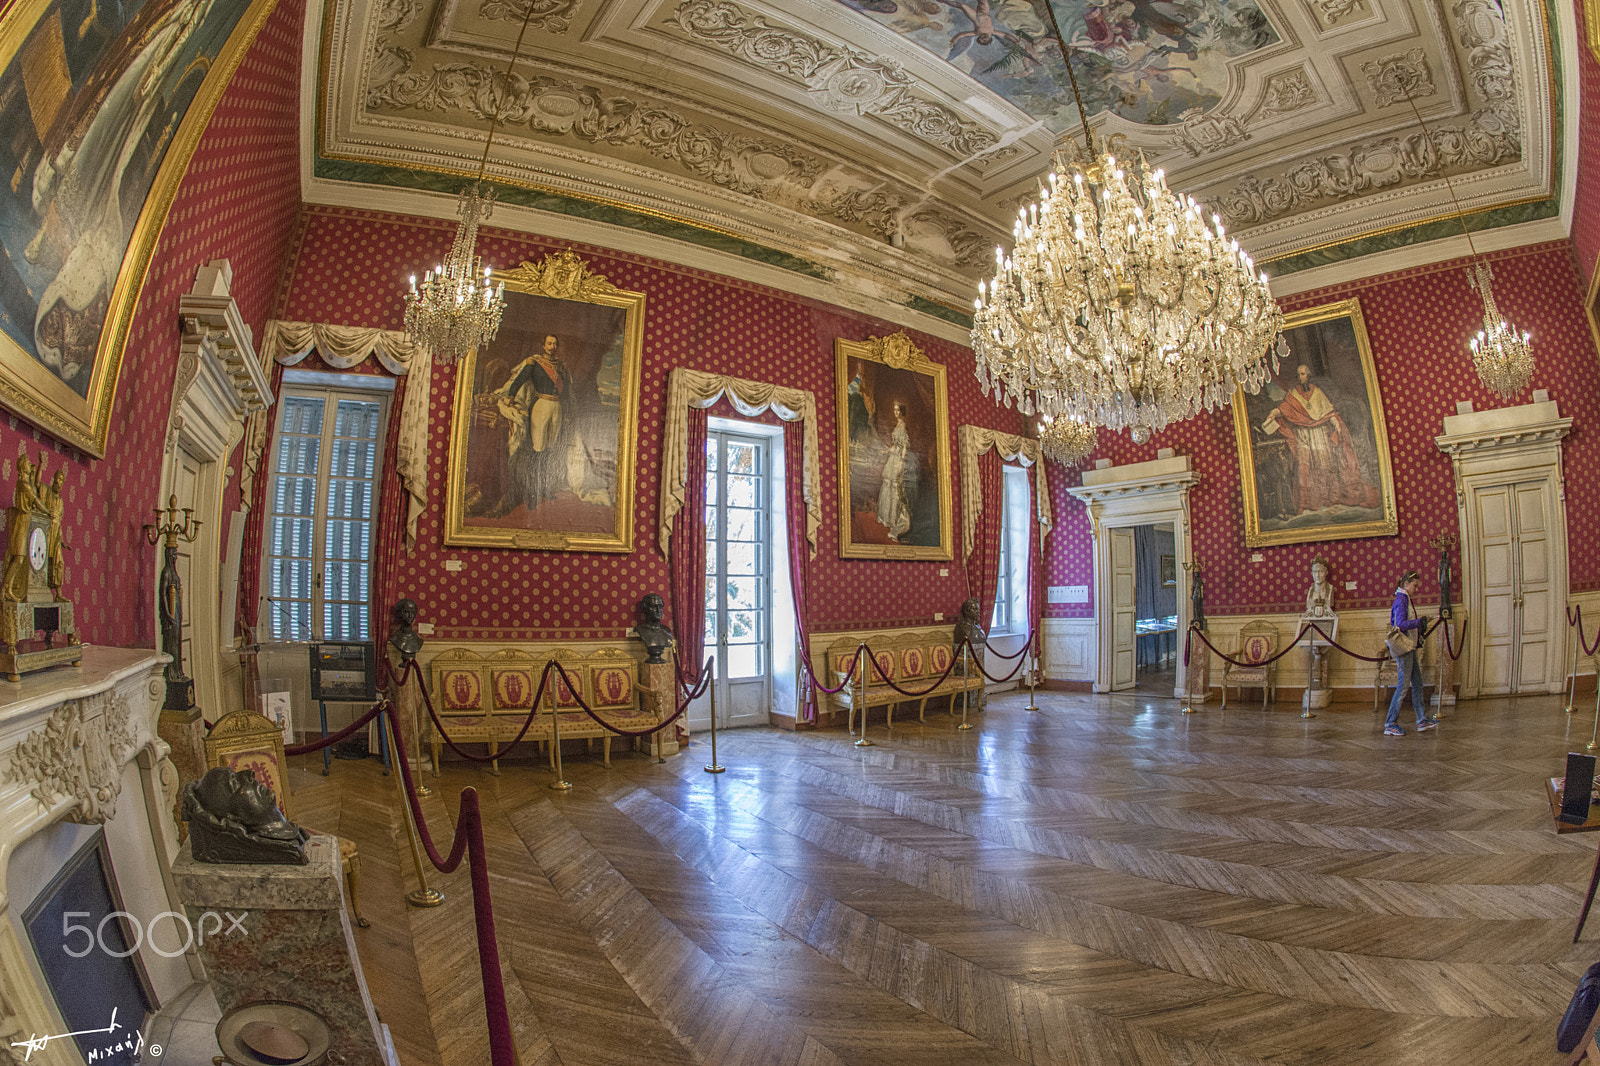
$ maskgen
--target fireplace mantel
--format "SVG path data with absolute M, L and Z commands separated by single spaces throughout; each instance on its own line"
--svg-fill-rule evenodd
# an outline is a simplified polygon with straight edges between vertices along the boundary
M 168 657 L 153 650 L 86 646 L 81 666 L 51 668 L 14 683 L 0 682 L 0 913 L 0 1064 L 23 1061 L 24 1049 L 12 1047 L 13 1042 L 67 1031 L 20 925 L 18 910 L 29 901 L 12 899 L 11 868 L 41 861 L 28 842 L 62 819 L 103 826 L 127 912 L 151 916 L 173 909 L 166 874 L 178 846 L 174 809 L 178 776 L 155 729 L 164 693 L 161 670 Z M 187 987 L 193 976 L 186 957 L 164 958 L 144 944 L 139 952 L 158 1002 Z M 53 1040 L 27 1057 L 29 1066 L 80 1066 L 84 1062 L 72 1040 Z

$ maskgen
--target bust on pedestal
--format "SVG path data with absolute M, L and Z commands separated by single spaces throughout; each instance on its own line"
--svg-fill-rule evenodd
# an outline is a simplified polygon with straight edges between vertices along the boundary
M 1299 618 L 1300 627 L 1315 625 L 1322 631 L 1307 630 L 1303 639 L 1309 647 L 1308 680 L 1303 701 L 1303 716 L 1309 716 L 1313 710 L 1327 707 L 1331 701 L 1331 692 L 1327 684 L 1327 661 L 1328 641 L 1337 638 L 1338 616 L 1333 608 L 1334 594 L 1329 563 L 1325 558 L 1319 556 L 1312 561 L 1312 584 L 1307 593 L 1305 610 Z
M 647 658 L 640 668 L 641 683 L 658 694 L 664 714 L 676 708 L 677 685 L 673 666 L 663 654 L 675 645 L 675 638 L 671 630 L 663 624 L 665 601 L 658 593 L 648 593 L 637 604 L 640 620 L 632 632 L 645 648 Z M 659 757 L 679 752 L 679 724 L 659 731 L 650 737 L 651 753 Z

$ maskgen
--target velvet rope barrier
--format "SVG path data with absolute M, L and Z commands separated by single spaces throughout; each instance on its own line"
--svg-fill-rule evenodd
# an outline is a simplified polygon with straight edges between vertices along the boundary
M 547 670 L 552 667 L 559 673 L 580 709 L 598 724 L 610 732 L 620 736 L 635 737 L 653 735 L 672 723 L 685 714 L 694 697 L 687 698 L 681 702 L 671 716 L 654 727 L 643 730 L 624 730 L 605 721 L 585 701 L 560 662 L 553 660 L 547 665 Z M 696 689 L 702 693 L 710 677 L 710 659 L 703 668 L 701 679 L 697 684 Z
M 1022 647 L 1018 652 L 1011 654 L 1003 654 L 996 651 L 992 648 L 987 649 L 988 653 L 999 659 L 1007 661 L 1018 659 L 1028 652 L 1034 639 L 1034 633 L 1029 633 L 1024 641 Z
M 982 661 L 978 659 L 969 641 L 963 643 L 972 659 L 977 664 L 980 674 L 990 682 L 995 683 L 1004 683 L 1016 678 L 1027 664 L 1019 655 L 1010 657 L 997 655 L 998 658 L 1005 659 L 1010 658 L 1019 660 L 1011 672 L 1003 677 L 999 677 L 988 673 Z M 1026 644 L 1023 650 L 1027 650 Z
M 1462 640 L 1462 646 L 1458 649 L 1452 645 L 1449 626 L 1445 625 L 1445 637 L 1447 652 L 1453 661 L 1459 660 L 1460 656 L 1464 650 L 1464 638 L 1470 618 L 1461 625 L 1460 633 Z M 1597 642 L 1600 642 L 1600 636 L 1597 636 Z
M 886 675 L 867 645 L 863 645 L 858 650 L 858 657 L 864 649 L 867 653 L 867 660 L 885 685 L 897 693 L 906 697 L 920 699 L 932 694 L 951 676 L 956 664 L 953 657 L 951 663 L 941 675 L 932 683 L 931 687 L 922 692 L 913 692 L 903 688 L 898 685 Z
M 1577 629 L 1578 642 L 1585 655 L 1593 656 L 1600 651 L 1600 630 L 1598 630 L 1593 647 L 1589 645 L 1585 638 L 1583 633 L 1581 604 L 1567 609 L 1567 618 L 1569 626 Z
M 463 855 L 468 856 L 481 980 L 483 984 L 492 1066 L 516 1066 L 517 1061 L 505 999 L 489 885 L 480 806 L 477 790 L 469 786 L 461 792 L 457 821 L 449 855 L 441 858 L 429 832 L 411 774 L 410 762 L 402 755 L 397 760 L 417 833 L 432 865 L 442 873 L 453 873 L 459 866 Z M 387 705 L 391 729 L 397 729 L 398 718 L 392 705 Z M 406 665 L 415 669 L 414 662 Z
M 1314 631 L 1332 648 L 1352 658 L 1369 663 L 1381 663 L 1392 657 L 1388 654 L 1369 656 L 1350 650 L 1334 640 L 1317 623 L 1309 623 L 1302 626 L 1296 635 L 1282 650 L 1270 657 L 1259 661 L 1240 660 L 1224 653 L 1211 642 L 1203 630 L 1191 625 L 1185 642 L 1184 665 L 1188 665 L 1190 657 L 1190 637 L 1197 635 L 1205 646 L 1226 662 L 1240 667 L 1259 667 L 1271 664 L 1295 649 L 1308 632 Z M 1418 637 L 1418 647 L 1442 621 L 1442 618 L 1422 630 Z M 1446 634 L 1448 641 L 1448 628 Z
M 492 1066 L 517 1066 L 499 959 L 477 790 L 468 787 L 461 794 L 457 825 L 449 856 L 441 859 L 429 833 L 412 778 L 409 762 L 402 754 L 397 760 L 417 832 L 434 867 L 444 874 L 455 872 L 464 854 L 468 855 L 476 932 Z M 398 716 L 391 702 L 385 698 L 351 725 L 330 736 L 304 744 L 284 747 L 285 755 L 311 754 L 350 736 L 381 713 L 387 715 L 392 736 L 400 737 Z M 406 663 L 407 674 L 416 668 L 414 661 Z
M 406 664 L 406 672 L 402 679 L 402 685 L 406 676 L 415 676 L 417 687 L 422 694 L 429 717 L 440 736 L 451 750 L 465 759 L 475 762 L 492 762 L 508 756 L 525 737 L 536 717 L 548 678 L 551 664 L 547 663 L 543 670 L 527 716 L 521 729 L 505 748 L 493 754 L 481 755 L 467 752 L 449 737 L 440 718 L 435 709 L 420 669 L 414 660 Z

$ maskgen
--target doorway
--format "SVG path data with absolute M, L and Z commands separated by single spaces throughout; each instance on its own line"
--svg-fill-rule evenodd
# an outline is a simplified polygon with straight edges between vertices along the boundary
M 1552 486 L 1546 477 L 1504 484 L 1474 486 L 1470 503 L 1478 534 L 1471 547 L 1480 579 L 1474 594 L 1474 614 L 1483 620 L 1479 648 L 1479 695 L 1508 695 L 1559 690 L 1563 641 L 1556 612 L 1564 597 L 1556 596 L 1553 560 Z
M 718 729 L 768 724 L 771 708 L 793 687 L 794 627 L 784 516 L 783 440 L 781 427 L 712 417 L 708 422 L 706 449 L 706 568 L 703 637 L 707 656 L 716 658 L 715 706 Z M 691 733 L 710 728 L 713 702 L 709 693 L 691 705 L 688 714 Z
M 1176 533 L 1173 523 L 1154 523 L 1131 527 L 1133 558 L 1134 598 L 1134 690 L 1142 693 L 1169 695 L 1176 689 L 1177 629 Z

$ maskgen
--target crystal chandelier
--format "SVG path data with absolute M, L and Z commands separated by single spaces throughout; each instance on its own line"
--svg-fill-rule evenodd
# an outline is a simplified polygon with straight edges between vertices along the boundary
M 406 295 L 405 332 L 411 340 L 428 348 L 436 362 L 447 365 L 495 337 L 504 308 L 503 282 L 496 288 L 489 268 L 482 266 L 474 248 L 479 224 L 490 216 L 495 198 L 493 189 L 481 193 L 481 182 L 475 182 L 461 191 L 458 208 L 461 219 L 451 250 L 444 262 L 425 274 L 420 287 L 414 274 L 410 279 L 410 292 Z
M 1065 417 L 1055 418 L 1046 418 L 1039 427 L 1039 440 L 1041 449 L 1046 457 L 1069 466 L 1076 466 L 1089 456 L 1096 447 L 1098 436 L 1096 427 L 1085 422 Z
M 1466 237 L 1472 262 L 1468 269 L 1469 287 L 1481 296 L 1484 309 L 1484 328 L 1469 342 L 1477 374 L 1483 385 L 1502 399 L 1510 400 L 1525 390 L 1530 383 L 1535 365 L 1528 331 L 1518 331 L 1498 310 L 1491 288 L 1492 269 L 1487 261 L 1479 259 L 1460 203 L 1454 192 L 1448 173 L 1442 173 L 1443 177 L 1463 233 Z M 1406 98 L 1421 128 L 1433 160 L 1440 158 L 1435 140 L 1408 89 Z
M 1041 182 L 1038 201 L 1019 211 L 1011 255 L 997 247 L 995 277 L 980 284 L 971 336 L 979 382 L 1010 407 L 1113 429 L 1142 428 L 1143 433 L 1230 402 L 1236 386 L 1255 393 L 1268 378 L 1267 356 L 1277 336 L 1270 372 L 1287 349 L 1279 335 L 1283 318 L 1261 274 L 1214 214 L 1208 225 L 1196 201 L 1170 192 L 1160 171 L 1097 151 L 1065 45 L 1061 46 L 1084 131 L 1084 150 L 1071 143 L 1055 153 L 1052 172 Z
M 405 333 L 414 342 L 427 348 L 436 363 L 448 365 L 495 338 L 504 309 L 503 282 L 495 286 L 490 268 L 483 266 L 475 248 L 479 225 L 490 217 L 496 197 L 492 186 L 485 191 L 483 179 L 502 107 L 491 77 L 489 100 L 494 110 L 475 182 L 461 190 L 458 205 L 460 219 L 450 253 L 442 264 L 425 273 L 421 286 L 412 274 L 404 318 Z M 530 4 L 504 76 L 507 86 L 536 4 Z

